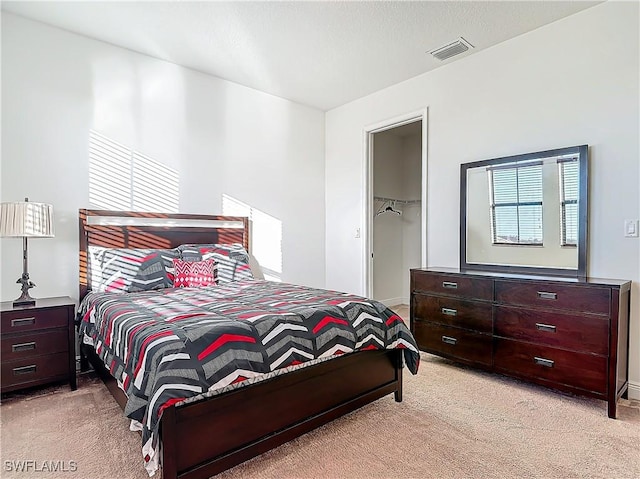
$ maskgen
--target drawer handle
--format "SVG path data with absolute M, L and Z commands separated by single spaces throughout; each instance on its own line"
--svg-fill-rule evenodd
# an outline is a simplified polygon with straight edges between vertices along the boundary
M 457 289 L 458 286 L 456 282 L 451 282 L 445 281 L 441 285 L 445 288 L 452 289 Z
M 539 299 L 554 300 L 558 299 L 557 298 L 557 293 L 549 292 L 538 291 L 537 294 Z
M 13 371 L 14 375 L 21 375 L 35 373 L 36 371 L 36 365 L 28 365 L 30 366 L 25 366 L 21 367 L 13 368 Z
M 534 363 L 546 367 L 552 368 L 554 365 L 554 361 L 552 360 L 538 357 L 534 357 Z
M 30 350 L 35 350 L 36 348 L 36 342 L 31 342 L 27 343 L 23 343 L 17 344 L 12 345 L 12 352 L 16 352 Z
M 444 306 L 441 310 L 442 314 L 450 316 L 455 316 L 457 315 L 457 311 L 456 309 L 444 308 Z
M 16 327 L 30 325 L 34 325 L 35 323 L 35 317 L 30 317 L 26 318 L 12 319 L 11 324 L 12 327 Z
M 535 325 L 538 330 L 543 331 L 556 333 L 556 326 L 542 323 L 536 323 Z
M 452 337 L 446 336 L 443 335 L 441 339 L 443 340 L 441 341 L 447 344 L 456 345 L 457 341 L 457 339 Z

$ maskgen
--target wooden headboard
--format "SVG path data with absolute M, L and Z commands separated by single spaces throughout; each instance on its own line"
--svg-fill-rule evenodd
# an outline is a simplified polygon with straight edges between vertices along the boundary
M 186 243 L 217 243 L 222 244 L 241 243 L 249 252 L 249 227 L 248 218 L 244 217 L 210 215 L 153 213 L 79 209 L 79 298 L 81 301 L 89 290 L 90 267 L 87 254 L 89 246 L 98 246 L 110 248 L 149 248 L 170 249 Z

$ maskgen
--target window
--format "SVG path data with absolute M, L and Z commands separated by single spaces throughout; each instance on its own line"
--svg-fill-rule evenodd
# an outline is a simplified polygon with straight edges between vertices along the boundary
M 92 207 L 116 210 L 149 211 L 171 213 L 179 212 L 179 176 L 176 171 L 144 155 L 118 143 L 92 130 L 90 135 L 89 150 L 89 202 Z
M 542 213 L 543 209 L 542 162 L 534 162 L 511 163 L 488 168 L 490 191 L 490 204 L 492 224 L 492 241 L 495 244 L 543 245 Z
M 579 165 L 578 157 L 572 157 L 558 159 L 561 214 L 560 213 L 561 227 L 561 246 L 577 246 L 578 224 Z

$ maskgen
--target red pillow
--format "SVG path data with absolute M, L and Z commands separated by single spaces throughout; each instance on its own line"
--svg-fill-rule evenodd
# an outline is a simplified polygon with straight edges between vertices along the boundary
M 217 285 L 217 268 L 213 259 L 209 259 L 200 261 L 185 261 L 177 259 L 173 259 L 175 272 L 174 281 L 174 287 L 200 287 L 204 286 Z

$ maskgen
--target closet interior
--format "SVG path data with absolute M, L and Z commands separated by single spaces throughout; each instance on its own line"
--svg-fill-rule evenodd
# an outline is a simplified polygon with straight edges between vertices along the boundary
M 375 133 L 373 140 L 373 234 L 372 277 L 373 281 L 372 294 L 373 298 L 393 308 L 409 304 L 409 268 L 421 267 L 422 165 L 422 120 Z

